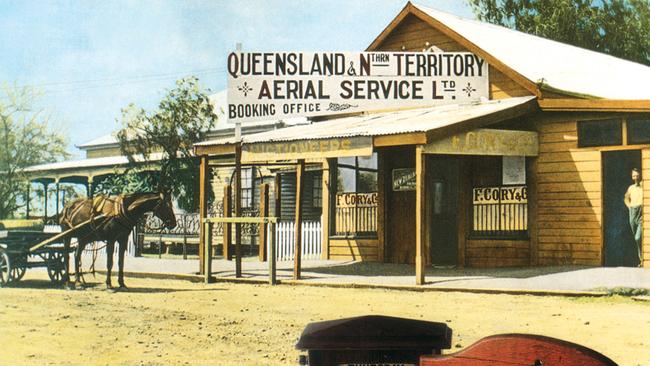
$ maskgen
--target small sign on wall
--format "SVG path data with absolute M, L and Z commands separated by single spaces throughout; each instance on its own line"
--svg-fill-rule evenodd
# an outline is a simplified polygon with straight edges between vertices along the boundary
M 337 194 L 336 199 L 336 208 L 351 207 L 376 207 L 378 200 L 378 192 L 372 192 L 370 193 L 345 193 Z
M 507 185 L 526 184 L 526 177 L 525 156 L 503 156 L 502 184 Z
M 402 168 L 400 169 L 393 169 L 392 174 L 392 183 L 393 191 L 414 191 L 416 188 L 416 173 L 414 168 Z
M 508 204 L 512 203 L 516 204 L 521 203 L 527 203 L 527 186 L 511 186 L 509 187 L 486 187 L 474 188 L 472 193 L 473 197 L 473 203 L 476 204 Z

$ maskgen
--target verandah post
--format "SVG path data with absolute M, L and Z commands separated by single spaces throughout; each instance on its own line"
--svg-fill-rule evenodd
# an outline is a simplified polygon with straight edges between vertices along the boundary
M 205 273 L 204 262 L 206 253 L 205 250 L 207 236 L 205 234 L 205 220 L 207 217 L 208 197 L 207 193 L 208 165 L 208 158 L 205 154 L 200 157 L 199 180 L 199 219 L 200 223 L 199 228 L 200 232 L 199 233 L 199 273 L 201 274 Z
M 235 192 L 234 203 L 235 211 L 234 216 L 238 218 L 241 217 L 241 202 L 242 198 L 241 185 L 241 143 L 239 143 L 235 148 L 235 178 L 234 182 L 235 186 L 234 190 Z M 242 274 L 241 231 L 241 223 L 235 223 L 235 278 L 241 278 Z
M 294 270 L 293 277 L 295 281 L 301 278 L 301 256 L 302 248 L 301 250 L 302 232 L 302 203 L 303 179 L 305 167 L 305 159 L 299 159 L 296 169 L 296 180 L 295 215 L 294 238 Z
M 425 245 L 426 231 L 425 227 L 426 223 L 425 186 L 426 177 L 425 158 L 422 145 L 417 145 L 415 152 L 416 194 L 416 256 L 415 260 L 416 268 L 416 285 L 423 285 L 425 282 Z
M 232 240 L 232 232 L 231 223 L 222 223 L 223 237 L 223 255 L 224 259 L 228 260 L 232 260 L 231 246 Z M 224 186 L 223 207 L 223 217 L 231 217 L 231 201 L 232 193 L 230 185 Z
M 269 225 L 265 222 L 262 224 L 260 224 L 259 247 L 259 261 L 267 261 L 267 252 L 266 248 L 267 244 L 267 232 Z M 269 185 L 266 183 L 261 185 L 260 194 L 260 216 L 264 218 L 269 216 Z

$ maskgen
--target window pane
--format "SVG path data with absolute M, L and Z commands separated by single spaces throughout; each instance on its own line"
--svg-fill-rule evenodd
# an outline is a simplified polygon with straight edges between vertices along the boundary
M 356 162 L 356 161 L 355 157 L 341 157 L 343 158 L 338 158 L 338 164 L 346 165 L 355 166 Z
M 359 180 L 357 190 L 357 192 L 363 193 L 368 192 L 377 192 L 377 173 L 375 172 L 359 171 Z
M 348 192 L 356 192 L 356 179 L 355 170 L 353 169 L 342 167 L 338 167 L 337 186 L 337 193 Z
M 578 143 L 579 147 L 602 146 L 622 145 L 622 122 L 618 119 L 607 119 L 609 120 L 585 121 L 578 122 Z
M 646 117 L 648 118 L 629 119 L 627 124 L 628 144 L 641 144 L 650 143 L 650 117 Z
M 358 166 L 362 168 L 375 169 L 377 169 L 377 155 L 378 154 L 374 153 L 369 157 L 358 157 Z

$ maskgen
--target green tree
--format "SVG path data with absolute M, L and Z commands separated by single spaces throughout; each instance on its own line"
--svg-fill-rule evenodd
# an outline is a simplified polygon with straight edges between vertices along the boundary
M 623 58 L 644 64 L 650 65 L 650 1 L 646 0 L 468 0 L 477 18 L 484 21 L 504 26 L 524 32 Z
M 33 107 L 37 94 L 33 89 L 25 87 L 10 87 L 5 85 L 1 88 L 0 95 L 0 219 L 12 217 L 26 204 L 27 175 L 23 172 L 24 167 L 61 160 L 68 156 L 65 150 L 67 145 L 66 139 L 63 135 L 48 127 L 48 117 L 44 112 Z
M 122 153 L 128 157 L 132 167 L 136 169 L 140 156 L 147 162 L 158 164 L 160 170 L 152 177 L 159 189 L 169 189 L 179 200 L 179 205 L 187 210 L 196 208 L 198 200 L 198 160 L 193 155 L 193 144 L 204 139 L 208 131 L 215 125 L 217 118 L 208 100 L 208 91 L 201 87 L 196 76 L 177 80 L 176 87 L 168 92 L 155 111 L 149 112 L 132 104 L 122 111 L 122 129 L 117 133 Z M 162 153 L 162 160 L 151 159 L 155 153 Z

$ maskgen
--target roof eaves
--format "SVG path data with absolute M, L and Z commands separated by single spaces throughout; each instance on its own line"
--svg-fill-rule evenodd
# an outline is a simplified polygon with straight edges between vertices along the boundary
M 601 99 L 574 99 L 566 98 L 564 99 L 550 98 L 548 99 L 540 99 L 538 102 L 541 110 L 546 111 L 577 112 L 619 112 L 642 113 L 650 113 L 650 100 L 623 100 Z
M 543 92 L 545 91 L 565 95 L 569 97 L 573 97 L 581 99 L 604 99 L 604 98 L 597 96 L 565 90 L 554 87 L 548 84 L 543 80 L 538 81 L 537 85 L 539 89 Z M 542 99 L 544 98 L 539 98 Z
M 441 21 L 436 19 L 425 11 L 421 9 L 415 4 L 410 4 L 412 5 L 409 9 L 411 13 L 440 31 L 472 52 L 482 57 L 493 67 L 502 72 L 531 93 L 539 98 L 543 95 L 535 83 L 484 50 Z

